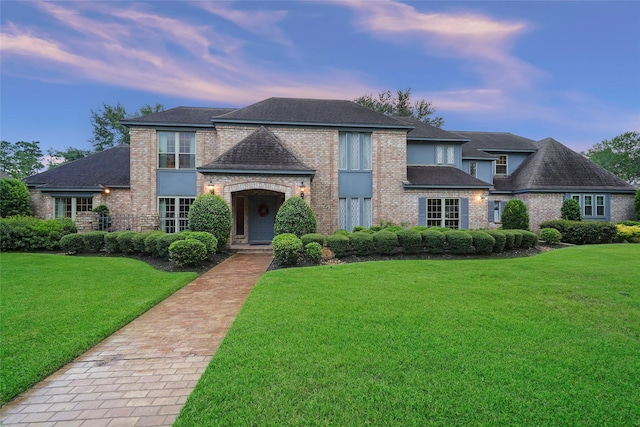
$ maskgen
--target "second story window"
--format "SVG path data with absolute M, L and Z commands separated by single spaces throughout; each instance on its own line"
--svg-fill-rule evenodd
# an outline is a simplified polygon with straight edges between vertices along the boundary
M 372 142 L 371 133 L 341 132 L 339 136 L 339 157 L 338 162 L 339 170 L 352 171 L 370 171 L 372 168 Z
M 195 132 L 190 132 L 158 131 L 158 161 L 159 168 L 170 169 L 191 169 L 195 168 Z
M 500 155 L 495 165 L 495 175 L 507 175 L 507 155 Z
M 436 145 L 436 164 L 448 164 L 452 165 L 455 164 L 455 149 L 454 145 Z
M 474 177 L 477 177 L 477 162 L 473 161 L 471 162 L 470 163 L 470 175 Z

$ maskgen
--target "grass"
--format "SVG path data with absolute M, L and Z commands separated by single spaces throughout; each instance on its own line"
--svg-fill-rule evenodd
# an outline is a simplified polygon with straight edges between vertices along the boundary
M 0 405 L 5 403 L 123 326 L 196 277 L 196 273 L 168 273 L 156 270 L 142 262 L 126 258 L 76 257 L 49 254 L 1 253 L 0 258 L 0 336 L 1 340 L 0 357 Z
M 390 261 L 280 270 L 267 273 L 256 286 L 180 415 L 175 426 L 290 425 L 621 425 L 637 425 L 640 415 L 640 244 L 582 246 L 558 250 L 527 258 L 491 260 Z

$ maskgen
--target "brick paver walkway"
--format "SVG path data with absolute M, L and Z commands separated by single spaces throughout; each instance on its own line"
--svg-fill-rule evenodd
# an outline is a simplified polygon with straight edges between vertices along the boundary
M 53 426 L 57 427 L 88 426 L 171 426 L 185 402 L 219 346 L 253 286 L 268 267 L 272 258 L 271 254 L 236 254 L 193 281 L 182 289 L 31 389 L 0 410 L 0 426 Z

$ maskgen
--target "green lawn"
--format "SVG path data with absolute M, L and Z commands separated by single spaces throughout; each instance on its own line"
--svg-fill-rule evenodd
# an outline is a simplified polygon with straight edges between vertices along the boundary
M 374 426 L 473 425 L 637 425 L 640 418 L 640 245 L 575 246 L 527 258 L 491 260 L 393 261 L 279 270 L 266 273 L 253 291 L 177 421 L 175 426 L 288 425 Z
M 0 404 L 3 404 L 117 330 L 130 321 L 196 277 L 197 273 L 168 273 L 156 270 L 142 262 L 125 258 L 97 257 L 74 257 L 50 254 L 2 253 L 0 257 L 0 339 Z

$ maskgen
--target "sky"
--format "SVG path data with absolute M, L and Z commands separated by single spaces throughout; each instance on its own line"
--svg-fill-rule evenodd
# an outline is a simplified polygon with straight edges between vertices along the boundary
M 39 141 L 41 149 L 91 148 L 91 112 L 120 102 L 132 113 L 144 105 L 226 107 L 243 107 L 270 97 L 292 97 L 352 100 L 364 95 L 410 88 L 413 100 L 431 100 L 446 130 L 509 132 L 536 140 L 552 137 L 576 151 L 585 151 L 595 144 L 628 131 L 640 131 L 640 1 L 398 1 L 394 0 L 252 1 L 130 1 L 0 1 L 0 6 L 0 137 L 8 141 Z

